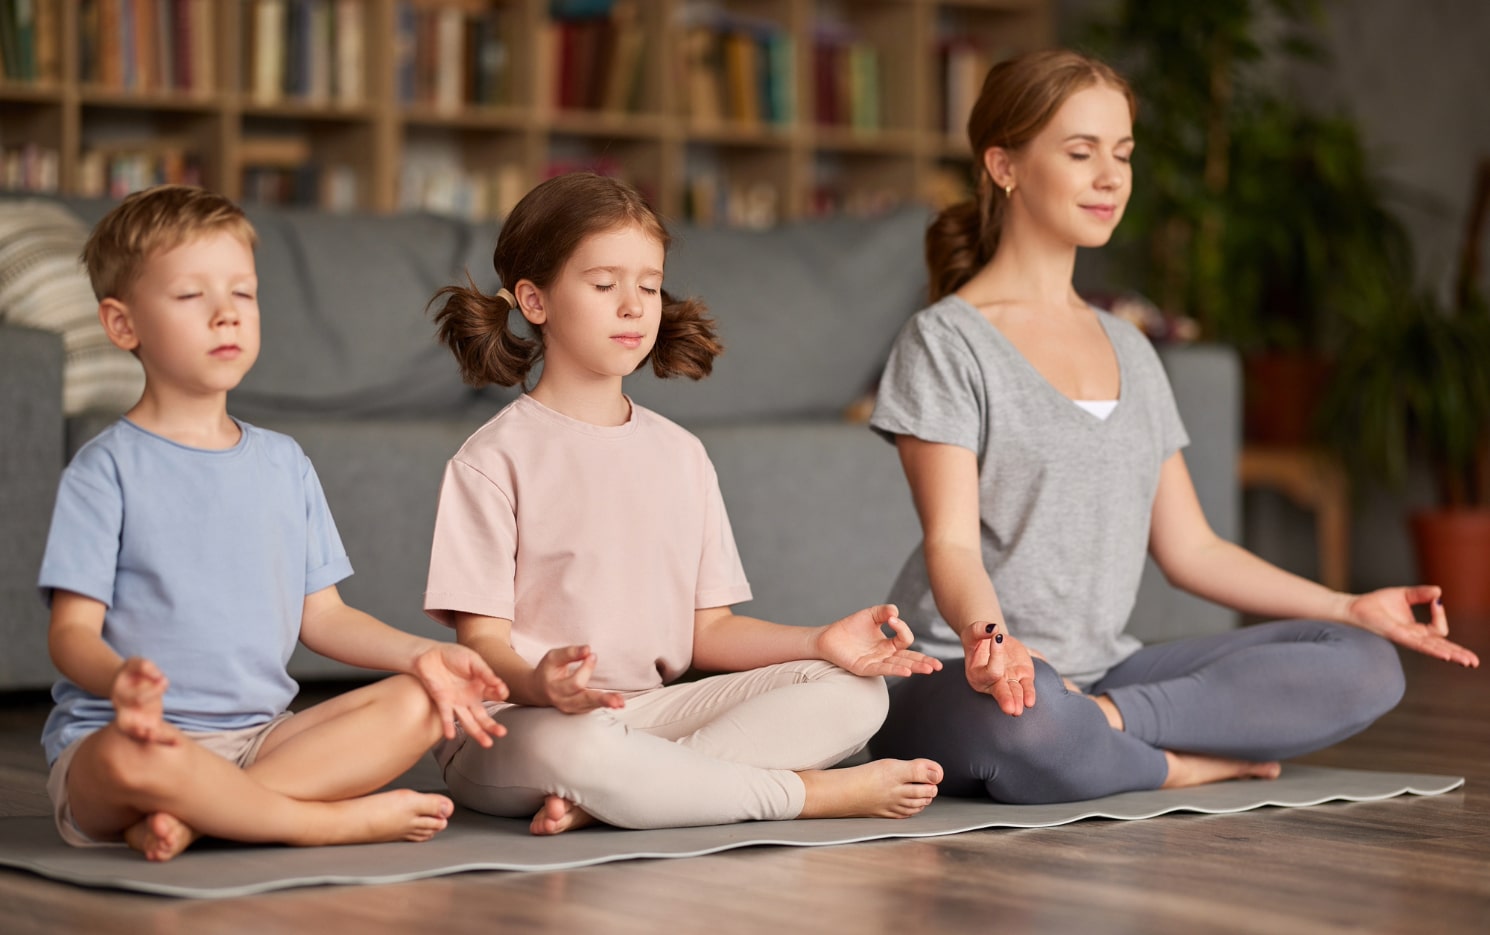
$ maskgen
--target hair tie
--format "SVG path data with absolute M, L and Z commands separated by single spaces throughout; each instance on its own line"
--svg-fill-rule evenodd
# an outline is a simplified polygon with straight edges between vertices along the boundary
M 507 288 L 502 287 L 495 293 L 495 297 L 505 299 L 509 306 L 509 309 L 514 309 L 518 307 L 518 303 L 513 294 Z

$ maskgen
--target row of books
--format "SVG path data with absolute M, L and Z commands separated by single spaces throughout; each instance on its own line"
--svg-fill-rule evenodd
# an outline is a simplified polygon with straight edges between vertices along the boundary
M 679 50 L 679 67 L 686 112 L 697 127 L 715 126 L 723 122 L 749 126 L 790 124 L 796 120 L 795 43 L 789 34 L 772 24 L 733 19 L 688 26 Z
M 213 90 L 216 77 L 214 66 L 215 21 L 213 0 L 81 0 L 78 26 L 81 79 L 86 83 L 133 92 L 173 91 L 206 94 Z M 55 0 L 42 0 L 45 6 L 55 6 Z
M 475 220 L 505 217 L 528 189 L 526 175 L 519 165 L 509 164 L 478 171 L 441 166 L 437 167 L 408 163 L 404 167 L 400 177 L 399 206 L 401 210 L 415 212 L 423 211 Z
M 499 7 L 473 12 L 456 6 L 418 7 L 406 1 L 399 6 L 395 64 L 400 101 L 409 105 L 429 105 L 441 110 L 511 103 L 513 99 L 511 50 L 513 39 L 508 16 Z
M 166 146 L 140 149 L 92 149 L 84 152 L 79 165 L 79 194 L 90 197 L 122 198 L 129 193 L 160 184 L 203 185 L 202 163 L 196 155 L 183 148 Z
M 4 0 L 0 5 L 0 80 L 24 82 L 49 81 L 58 78 L 59 4 L 54 0 Z
M 353 211 L 359 206 L 358 189 L 359 183 L 358 174 L 350 166 L 307 163 L 292 167 L 274 165 L 264 166 L 245 166 L 242 178 L 243 201 L 252 204 L 305 206 L 338 213 Z
M 357 106 L 366 98 L 366 36 L 368 5 L 362 0 L 243 0 L 243 34 L 246 38 L 241 84 L 255 103 L 268 106 L 287 99 L 320 105 Z
M 0 149 L 0 191 L 55 192 L 59 190 L 59 155 L 58 150 L 40 147 L 32 143 Z
M 645 99 L 645 67 L 648 59 L 647 38 L 635 0 L 607 0 L 603 2 L 555 4 L 538 40 L 539 92 L 548 96 L 542 103 L 558 109 L 623 112 L 643 110 Z
M 877 130 L 882 124 L 881 89 L 881 57 L 878 49 L 866 41 L 833 32 L 823 32 L 815 39 L 813 53 L 813 112 L 816 123 L 827 126 L 847 126 L 859 130 Z
M 961 138 L 965 136 L 968 118 L 979 95 L 986 75 L 992 66 L 1010 55 L 1009 51 L 1002 49 L 990 49 L 972 39 L 964 38 L 951 38 L 942 43 L 938 54 L 942 95 L 942 129 L 949 135 Z

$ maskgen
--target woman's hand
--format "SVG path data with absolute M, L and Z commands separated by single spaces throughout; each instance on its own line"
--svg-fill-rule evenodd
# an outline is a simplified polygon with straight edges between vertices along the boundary
M 1006 631 L 1006 624 L 979 621 L 964 630 L 962 637 L 965 653 L 964 663 L 968 682 L 976 691 L 991 695 L 1004 713 L 1017 717 L 1036 702 L 1032 652 Z
M 882 604 L 860 610 L 821 629 L 816 638 L 816 656 L 859 676 L 909 676 L 913 674 L 926 674 L 942 669 L 941 661 L 908 648 L 913 641 L 913 636 L 894 605 Z M 883 630 L 886 625 L 893 631 L 893 636 L 887 636 Z
M 506 729 L 492 718 L 483 704 L 484 700 L 503 701 L 508 697 L 508 687 L 491 669 L 481 656 L 467 647 L 453 643 L 435 642 L 430 648 L 416 656 L 410 671 L 422 684 L 437 708 L 443 727 L 443 735 L 448 739 L 455 738 L 455 724 L 457 719 L 468 735 L 486 748 L 492 745 L 492 738 L 503 736 Z
M 1347 609 L 1347 622 L 1415 651 L 1467 667 L 1478 667 L 1479 659 L 1475 653 L 1447 639 L 1449 628 L 1439 586 L 1421 586 L 1385 588 L 1352 598 Z M 1426 625 L 1416 621 L 1411 607 L 1430 602 L 1430 620 Z
M 546 653 L 535 669 L 533 675 L 535 695 L 549 705 L 565 713 L 574 714 L 586 713 L 601 707 L 615 709 L 624 708 L 624 700 L 620 693 L 588 689 L 588 685 L 598 659 L 588 646 L 568 646 L 554 649 Z

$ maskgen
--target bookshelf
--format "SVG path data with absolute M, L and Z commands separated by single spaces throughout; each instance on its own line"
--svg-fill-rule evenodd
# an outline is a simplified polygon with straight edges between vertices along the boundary
M 968 177 L 968 159 L 958 126 L 990 62 L 1051 43 L 1055 34 L 1050 0 L 29 0 L 0 8 L 0 188 L 114 195 L 161 179 L 195 181 L 246 201 L 289 201 L 334 210 L 433 210 L 479 217 L 500 216 L 531 186 L 553 172 L 586 166 L 625 177 L 670 217 L 749 226 L 825 213 L 871 213 L 907 200 L 941 198 Z

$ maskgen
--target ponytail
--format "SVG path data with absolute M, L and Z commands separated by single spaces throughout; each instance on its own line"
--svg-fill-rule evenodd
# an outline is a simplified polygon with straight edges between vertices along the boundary
M 662 295 L 662 312 L 658 335 L 650 356 L 654 374 L 661 379 L 682 375 L 697 381 L 711 373 L 714 359 L 724 350 L 717 336 L 715 322 L 708 316 L 705 304 L 696 298 L 676 300 L 664 289 Z
M 507 319 L 515 304 L 505 287 L 493 296 L 481 292 L 467 273 L 467 286 L 453 285 L 444 287 L 437 291 L 426 307 L 426 311 L 444 296 L 448 299 L 434 316 L 439 341 L 448 347 L 455 356 L 465 383 L 478 388 L 488 385 L 512 386 L 523 382 L 531 369 L 542 357 L 542 340 L 521 337 L 511 330 Z
M 981 183 L 975 198 L 949 206 L 936 215 L 925 233 L 925 256 L 928 272 L 929 300 L 935 302 L 956 291 L 990 260 L 997 249 L 1004 207 L 1002 202 L 990 196 L 991 184 Z

